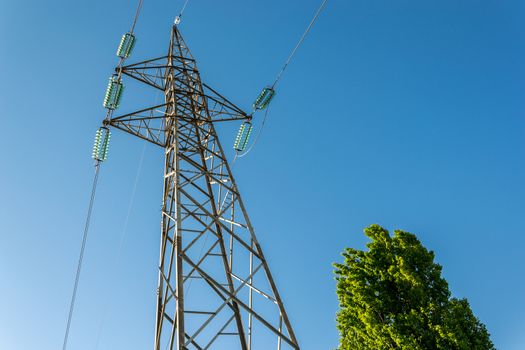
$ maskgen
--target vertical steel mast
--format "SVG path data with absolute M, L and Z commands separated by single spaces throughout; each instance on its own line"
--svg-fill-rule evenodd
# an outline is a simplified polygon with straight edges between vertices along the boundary
M 154 349 L 199 350 L 207 349 L 234 350 L 300 349 L 268 266 L 249 219 L 215 129 L 216 123 L 228 121 L 248 121 L 252 118 L 246 113 L 201 81 L 196 64 L 177 27 L 173 25 L 168 55 L 116 68 L 122 77 L 129 77 L 164 93 L 164 103 L 112 118 L 104 122 L 106 126 L 111 126 L 162 147 L 165 152 L 164 184 L 161 227 L 161 236 Z

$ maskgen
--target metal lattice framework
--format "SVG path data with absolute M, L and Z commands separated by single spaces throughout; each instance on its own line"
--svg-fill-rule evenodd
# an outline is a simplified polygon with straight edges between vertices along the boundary
M 117 68 L 123 76 L 128 76 L 164 93 L 164 103 L 106 120 L 105 124 L 119 129 L 164 148 L 165 162 L 155 343 L 154 350 L 177 349 L 266 350 L 271 348 L 299 350 L 299 346 L 268 266 L 249 219 L 215 129 L 215 123 L 234 120 L 248 121 L 251 117 L 201 81 L 196 64 L 178 29 L 174 25 L 168 52 L 165 56 Z

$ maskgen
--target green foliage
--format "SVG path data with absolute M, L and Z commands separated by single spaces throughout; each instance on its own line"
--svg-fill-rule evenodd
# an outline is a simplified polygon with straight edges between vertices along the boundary
M 441 266 L 434 262 L 434 253 L 427 250 L 413 234 L 396 230 L 392 238 L 388 231 L 377 225 L 373 225 L 365 230 L 365 234 L 372 240 L 367 246 L 369 251 L 363 251 L 347 248 L 343 254 L 345 260 L 343 264 L 335 264 L 337 280 L 337 293 L 341 308 L 337 315 L 337 324 L 341 336 L 339 350 L 371 350 L 394 349 L 423 350 L 437 349 L 442 350 L 486 350 L 495 349 L 483 324 L 474 316 L 466 299 L 459 300 L 451 297 L 447 282 L 441 276 Z

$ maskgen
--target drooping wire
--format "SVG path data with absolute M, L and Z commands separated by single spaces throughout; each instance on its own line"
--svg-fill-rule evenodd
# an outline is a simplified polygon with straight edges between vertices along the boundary
M 138 185 L 143 166 L 147 143 L 144 143 L 137 170 L 130 198 L 130 202 L 128 206 L 128 209 L 124 223 L 123 230 L 121 234 L 120 239 L 119 245 L 116 257 L 111 271 L 113 271 L 111 275 L 115 274 L 119 264 L 122 251 L 126 237 L 129 220 L 131 216 L 131 212 L 134 205 L 135 200 L 136 192 Z M 104 310 L 100 324 L 99 329 L 96 340 L 95 350 L 98 349 L 103 328 L 104 321 L 108 312 L 109 307 L 110 303 L 109 302 L 112 294 L 107 296 L 105 303 Z M 155 99 L 155 105 L 158 105 L 162 91 L 158 90 Z M 156 136 L 159 138 L 163 130 L 159 130 Z
M 308 26 L 291 52 L 277 76 L 274 82 L 271 86 L 273 89 L 282 77 L 283 74 L 286 69 L 295 55 L 299 47 L 301 46 L 309 32 L 310 32 L 316 21 L 326 5 L 328 0 L 323 0 L 317 11 L 314 16 L 310 22 Z
M 140 176 L 142 171 L 147 143 L 144 143 L 137 170 L 134 181 L 127 212 L 124 223 L 123 229 L 120 236 L 119 244 L 116 256 L 112 266 L 110 275 L 112 276 L 116 274 L 120 261 L 125 241 L 127 236 L 128 230 L 128 226 L 135 200 L 136 193 Z M 103 307 L 104 309 L 102 317 L 96 339 L 95 350 L 99 348 L 100 339 L 102 334 L 103 328 L 104 323 L 111 305 L 111 299 L 114 293 L 106 294 L 106 298 L 105 303 Z
M 95 165 L 95 172 L 93 181 L 91 194 L 84 229 L 82 241 L 77 267 L 75 279 L 70 305 L 66 328 L 63 343 L 63 350 L 67 349 L 68 340 L 76 299 L 78 287 L 84 256 L 88 235 L 95 198 L 99 175 L 100 167 L 100 163 L 98 160 Z
M 101 162 L 98 159 L 95 164 L 95 172 L 90 200 L 88 207 L 88 211 L 85 223 L 80 253 L 77 265 L 77 269 L 75 279 L 69 310 L 63 344 L 63 350 L 67 349 L 68 340 L 73 316 L 74 312 L 79 281 L 81 273 L 84 256 L 89 230 L 94 203 L 99 175 Z M 131 26 L 130 33 L 133 33 L 141 11 L 143 3 L 143 0 L 139 0 L 134 18 Z M 126 58 L 120 58 L 117 71 L 118 79 L 120 79 L 121 73 L 121 68 Z M 113 113 L 113 109 L 108 109 L 104 120 L 109 121 Z

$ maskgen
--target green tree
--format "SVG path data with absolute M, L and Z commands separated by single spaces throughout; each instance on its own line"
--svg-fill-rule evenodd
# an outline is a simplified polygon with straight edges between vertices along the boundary
M 337 325 L 341 336 L 339 350 L 371 350 L 394 349 L 423 350 L 439 349 L 454 350 L 484 350 L 495 349 L 484 325 L 474 316 L 467 300 L 452 298 L 446 281 L 441 277 L 441 266 L 434 262 L 434 253 L 427 250 L 413 234 L 396 230 L 392 238 L 389 232 L 378 225 L 373 225 L 365 229 L 365 233 L 372 241 L 367 244 L 368 250 L 364 251 L 348 248 L 343 252 L 344 264 L 334 264 L 337 283 L 337 293 L 340 304 L 340 310 L 337 315 Z

